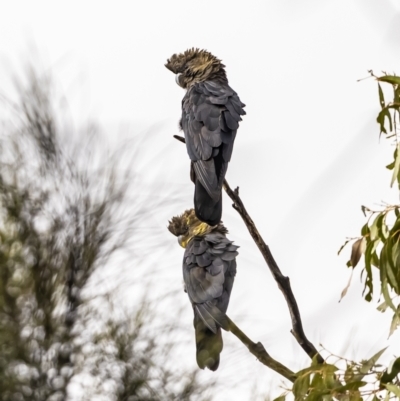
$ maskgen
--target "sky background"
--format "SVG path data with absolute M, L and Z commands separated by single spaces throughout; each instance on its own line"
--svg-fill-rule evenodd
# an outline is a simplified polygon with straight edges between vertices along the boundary
M 358 268 L 347 296 L 339 303 L 340 294 L 351 273 L 345 266 L 351 248 L 338 257 L 337 252 L 347 236 L 356 237 L 365 221 L 360 205 L 375 207 L 383 201 L 398 203 L 398 192 L 389 189 L 390 173 L 383 167 L 391 161 L 392 148 L 389 142 L 379 138 L 379 128 L 375 121 L 379 107 L 377 85 L 372 79 L 356 82 L 368 75 L 368 70 L 400 73 L 400 3 L 389 0 L 323 1 L 319 0 L 217 1 L 153 1 L 34 1 L 0 1 L 0 93 L 13 97 L 11 77 L 18 75 L 27 61 L 33 61 L 52 74 L 57 90 L 66 97 L 72 121 L 78 126 L 89 120 L 96 120 L 113 142 L 128 139 L 134 144 L 137 136 L 147 136 L 148 140 L 141 143 L 136 167 L 141 171 L 140 186 L 143 192 L 156 192 L 162 184 L 180 198 L 172 204 L 167 202 L 154 212 L 150 225 L 156 237 L 161 234 L 168 253 L 159 291 L 166 282 L 168 289 L 182 287 L 181 262 L 183 251 L 165 228 L 169 218 L 192 206 L 193 187 L 189 179 L 189 162 L 183 145 L 171 138 L 177 132 L 183 90 L 175 84 L 175 77 L 163 66 L 167 58 L 190 47 L 205 48 L 224 61 L 230 84 L 246 105 L 247 114 L 240 126 L 226 179 L 232 187 L 239 186 L 242 199 L 284 274 L 290 277 L 293 290 L 301 311 L 306 335 L 316 345 L 321 343 L 332 352 L 356 359 L 366 358 L 387 345 L 400 342 L 399 331 L 387 340 L 391 316 L 376 312 L 376 302 L 369 304 L 362 300 Z M 238 272 L 228 314 L 251 339 L 262 342 L 270 354 L 295 371 L 308 364 L 307 358 L 290 333 L 291 323 L 285 302 L 261 256 L 225 194 L 223 220 L 230 232 L 229 238 L 239 245 Z M 220 368 L 216 373 L 202 372 L 205 381 L 212 374 L 220 382 L 237 383 L 235 390 L 228 384 L 217 400 L 248 400 L 253 387 L 278 396 L 280 378 L 257 362 L 234 337 L 227 333 Z M 178 356 L 191 366 L 195 364 L 191 309 L 183 291 L 179 301 L 186 304 L 182 337 L 188 339 L 186 351 Z M 146 266 L 159 263 L 160 255 L 154 253 L 146 262 Z M 394 345 L 386 353 L 387 361 L 400 352 Z M 131 293 L 127 283 L 120 293 Z M 154 246 L 149 234 L 149 249 Z

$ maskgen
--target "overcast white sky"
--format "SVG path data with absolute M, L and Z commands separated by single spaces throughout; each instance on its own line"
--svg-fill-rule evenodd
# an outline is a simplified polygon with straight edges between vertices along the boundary
M 167 219 L 191 206 L 193 188 L 189 180 L 189 162 L 182 145 L 171 138 L 177 131 L 182 91 L 175 83 L 174 77 L 163 65 L 169 56 L 192 46 L 206 48 L 225 62 L 230 83 L 245 104 L 247 113 L 240 127 L 227 177 L 231 186 L 240 186 L 242 199 L 285 274 L 289 275 L 302 314 L 307 335 L 317 346 L 320 341 L 333 352 L 341 353 L 351 337 L 347 357 L 367 357 L 386 345 L 390 318 L 377 312 L 374 305 L 362 301 L 358 269 L 347 297 L 339 304 L 339 296 L 349 277 L 345 264 L 349 253 L 338 258 L 337 251 L 347 236 L 357 236 L 364 221 L 360 204 L 372 206 L 383 200 L 397 202 L 397 191 L 389 191 L 390 175 L 384 167 L 389 161 L 392 150 L 386 141 L 379 141 L 375 117 L 379 107 L 376 83 L 371 80 L 355 82 L 368 74 L 367 69 L 400 73 L 400 3 L 389 0 L 322 0 L 219 1 L 160 0 L 156 1 L 0 1 L 0 88 L 8 94 L 11 86 L 8 78 L 21 61 L 30 60 L 33 47 L 45 69 L 51 70 L 57 84 L 68 99 L 72 115 L 77 124 L 92 117 L 109 129 L 128 123 L 134 132 L 153 132 L 151 147 L 142 148 L 143 160 L 153 160 L 142 185 L 169 184 L 173 191 L 182 193 L 180 203 L 157 210 L 154 215 L 154 229 L 165 233 L 165 242 L 169 243 L 170 261 L 177 269 L 168 268 L 168 276 L 178 289 L 181 285 L 181 249 L 165 229 Z M 285 302 L 242 222 L 225 197 L 223 220 L 230 231 L 230 238 L 241 246 L 238 261 L 238 273 L 228 314 L 253 340 L 262 342 L 271 354 L 295 371 L 309 362 L 290 334 L 290 321 Z M 241 380 L 234 393 L 228 387 L 219 400 L 247 400 L 252 382 L 244 377 L 258 378 L 258 385 L 276 395 L 276 384 L 281 380 L 255 361 L 235 338 L 227 334 L 221 364 L 217 373 L 203 372 L 204 376 L 217 375 L 220 380 Z M 190 305 L 187 309 L 188 336 L 192 336 Z M 398 331 L 391 338 L 391 343 L 399 343 L 400 335 Z M 387 353 L 389 358 L 400 351 L 393 346 Z M 193 340 L 189 353 L 195 365 Z

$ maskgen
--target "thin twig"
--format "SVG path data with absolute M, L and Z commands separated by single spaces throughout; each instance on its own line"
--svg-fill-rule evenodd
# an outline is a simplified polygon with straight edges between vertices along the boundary
M 297 377 L 294 372 L 293 372 L 285 366 L 271 357 L 260 342 L 254 343 L 245 333 L 244 334 L 228 316 L 229 325 L 229 329 L 249 350 L 261 363 L 278 373 L 293 383 Z
M 289 309 L 292 323 L 292 328 L 291 332 L 299 344 L 310 358 L 317 357 L 318 363 L 323 363 L 324 360 L 315 347 L 307 338 L 303 328 L 299 309 L 295 298 L 291 288 L 289 278 L 282 274 L 268 246 L 262 238 L 253 221 L 247 212 L 239 195 L 239 188 L 237 188 L 233 191 L 225 179 L 223 185 L 225 191 L 232 200 L 234 202 L 232 206 L 241 216 L 248 229 L 250 234 L 261 252 L 279 288 L 282 292 L 284 296 Z M 174 134 L 174 138 L 185 144 L 185 138 Z

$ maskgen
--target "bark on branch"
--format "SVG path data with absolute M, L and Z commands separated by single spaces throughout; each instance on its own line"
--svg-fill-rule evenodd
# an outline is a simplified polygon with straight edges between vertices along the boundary
M 315 347 L 306 337 L 302 324 L 300 312 L 296 300 L 292 291 L 289 278 L 282 274 L 268 246 L 264 241 L 251 218 L 247 212 L 239 195 L 239 188 L 232 190 L 226 180 L 224 180 L 224 189 L 233 202 L 232 207 L 239 213 L 247 227 L 250 234 L 258 247 L 266 262 L 278 286 L 285 298 L 289 311 L 292 323 L 292 328 L 291 332 L 299 344 L 311 359 L 316 356 L 318 363 L 323 363 L 324 360 Z M 181 142 L 185 143 L 185 138 L 174 134 L 174 138 Z M 234 333 L 239 339 L 241 337 Z
M 291 332 L 299 344 L 311 359 L 316 355 L 318 363 L 323 363 L 324 360 L 315 347 L 306 337 L 302 324 L 300 312 L 296 300 L 292 291 L 289 278 L 282 274 L 268 246 L 264 241 L 251 218 L 247 212 L 239 195 L 239 188 L 232 190 L 226 180 L 224 180 L 224 189 L 233 202 L 233 208 L 239 213 L 247 227 L 250 234 L 258 247 L 266 262 L 278 286 L 285 298 L 289 311 L 292 323 L 292 328 Z
M 293 372 L 285 366 L 271 357 L 260 342 L 255 343 L 244 333 L 240 330 L 232 320 L 228 316 L 229 324 L 229 329 L 249 350 L 261 363 L 278 373 L 293 383 L 297 377 L 294 372 Z

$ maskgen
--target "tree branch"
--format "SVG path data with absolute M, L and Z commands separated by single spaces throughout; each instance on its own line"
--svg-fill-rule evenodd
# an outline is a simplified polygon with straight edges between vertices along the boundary
M 297 377 L 294 372 L 293 372 L 285 366 L 271 357 L 260 342 L 254 343 L 246 334 L 241 331 L 231 319 L 227 316 L 229 327 L 229 331 L 231 331 L 249 350 L 261 363 L 278 373 L 293 383 Z
M 323 363 L 324 360 L 315 347 L 307 338 L 303 328 L 299 309 L 296 300 L 292 291 L 289 278 L 282 274 L 268 246 L 262 238 L 253 221 L 247 212 L 239 195 L 239 189 L 238 187 L 233 191 L 225 179 L 223 186 L 225 191 L 232 200 L 234 202 L 232 206 L 239 214 L 242 218 L 248 229 L 250 234 L 258 247 L 266 262 L 278 286 L 285 298 L 290 313 L 292 324 L 292 328 L 291 332 L 299 344 L 310 358 L 317 357 L 318 363 Z M 174 138 L 185 144 L 185 138 L 174 134 Z M 238 334 L 233 333 L 239 338 Z
M 324 360 L 315 347 L 307 338 L 303 328 L 299 309 L 296 300 L 292 291 L 289 278 L 282 274 L 268 246 L 262 238 L 253 221 L 247 212 L 239 195 L 239 190 L 238 186 L 233 192 L 226 180 L 224 180 L 224 188 L 229 197 L 233 200 L 233 208 L 239 213 L 246 225 L 252 237 L 263 256 L 273 276 L 285 298 L 290 313 L 292 324 L 292 328 L 291 332 L 294 336 L 299 344 L 311 359 L 316 355 L 318 363 L 323 363 Z

